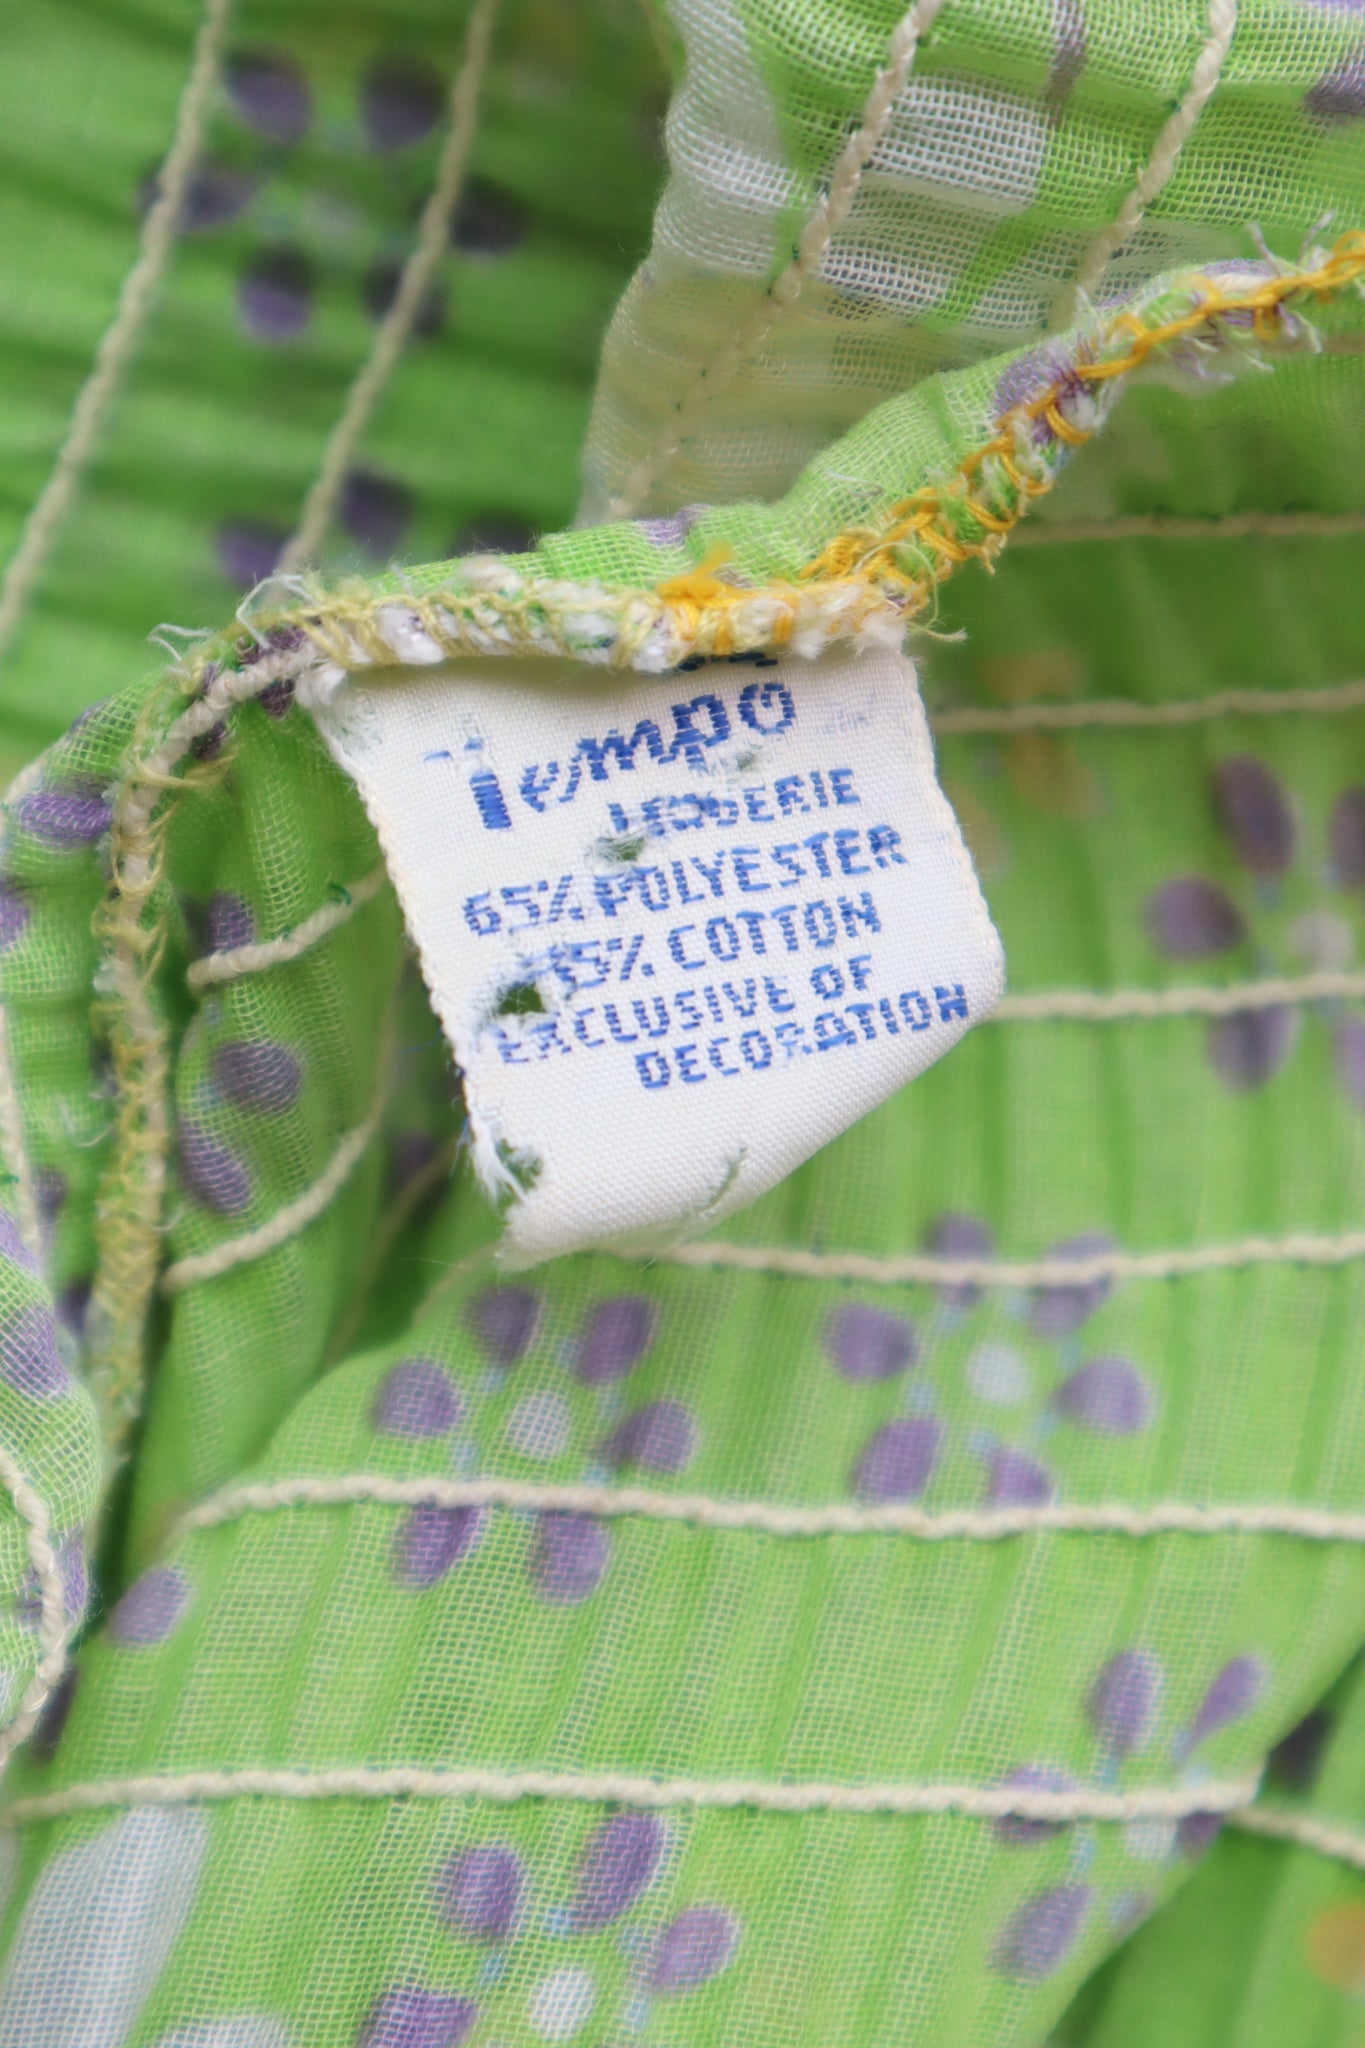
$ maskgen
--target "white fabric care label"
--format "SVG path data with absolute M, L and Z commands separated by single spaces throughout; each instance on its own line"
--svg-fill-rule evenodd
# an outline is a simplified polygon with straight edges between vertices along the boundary
M 719 662 L 653 679 L 564 662 L 495 660 L 351 675 L 314 713 L 335 757 L 356 781 L 375 825 L 438 1014 L 462 1069 L 476 1165 L 489 1192 L 507 1203 L 508 1254 L 521 1263 L 605 1242 L 649 1243 L 696 1232 L 752 1200 L 944 1053 L 997 1002 L 1003 956 L 952 811 L 939 787 L 913 666 L 896 654 L 872 650 L 807 660 Z

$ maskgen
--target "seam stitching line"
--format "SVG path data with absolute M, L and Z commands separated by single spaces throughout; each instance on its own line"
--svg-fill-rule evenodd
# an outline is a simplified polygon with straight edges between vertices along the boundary
M 833 237 L 850 213 L 867 167 L 889 126 L 896 102 L 907 82 L 922 37 L 940 11 L 945 0 L 917 0 L 902 17 L 887 44 L 884 63 L 877 73 L 854 128 L 833 164 L 827 188 L 805 222 L 798 241 L 797 251 L 735 333 L 695 374 L 690 392 L 676 403 L 672 419 L 638 461 L 610 503 L 612 518 L 631 517 L 666 474 L 682 443 L 710 398 L 765 341 L 798 297 L 807 279 L 816 274 Z
M 1329 538 L 1365 532 L 1365 511 L 1316 512 L 1245 511 L 1204 518 L 1160 513 L 1126 515 L 1106 520 L 1040 520 L 1020 528 L 1012 544 L 1021 549 L 1090 542 L 1119 542 L 1137 538 L 1180 540 L 1228 539 L 1255 536 L 1275 538 Z
M 1072 287 L 1064 295 L 1054 324 L 1063 329 L 1071 323 L 1079 299 L 1092 297 L 1109 262 L 1140 223 L 1150 202 L 1164 189 L 1173 174 L 1184 147 L 1203 110 L 1218 86 L 1236 27 L 1238 0 L 1210 0 L 1207 18 L 1207 34 L 1179 106 L 1161 128 L 1150 157 L 1112 222 L 1097 234 L 1085 252 Z
M 64 1589 L 59 1562 L 51 1538 L 49 1508 L 7 1450 L 0 1446 L 0 1482 L 8 1492 L 24 1528 L 26 1551 L 38 1584 L 40 1603 L 36 1666 L 11 1719 L 0 1731 L 0 1773 L 4 1770 L 13 1751 L 29 1736 L 64 1670 L 67 1632 Z
M 1281 1535 L 1311 1541 L 1365 1543 L 1365 1515 L 1290 1504 L 1202 1505 L 1172 1500 L 1138 1508 L 1124 1504 L 1049 1504 L 1021 1508 L 930 1512 L 902 1504 L 868 1507 L 839 1502 L 814 1507 L 660 1492 L 648 1488 L 488 1479 L 402 1478 L 364 1472 L 332 1476 L 300 1477 L 229 1487 L 188 1512 L 176 1526 L 175 1536 L 225 1525 L 250 1515 L 321 1506 L 376 1504 L 395 1506 L 486 1507 L 542 1513 L 577 1513 L 605 1519 L 643 1518 L 718 1530 L 801 1538 L 837 1535 L 906 1535 L 922 1541 L 994 1541 L 1045 1533 L 1111 1534 L 1137 1538 L 1168 1534 L 1203 1536 L 1226 1534 Z
M 383 863 L 345 891 L 340 899 L 324 903 L 288 931 L 271 940 L 224 949 L 202 957 L 191 964 L 186 975 L 187 986 L 196 993 L 205 988 L 221 984 L 298 959 L 336 929 L 347 922 L 379 893 L 389 879 Z
M 937 736 L 1000 734 L 1093 727 L 1171 727 L 1208 722 L 1225 717 L 1273 717 L 1285 715 L 1324 715 L 1365 707 L 1365 678 L 1342 684 L 1283 691 L 1233 687 L 1198 699 L 1151 703 L 1138 700 L 1104 699 L 1081 702 L 1038 701 L 1010 707 L 969 706 L 941 711 L 931 719 Z
M 947 1286 L 1078 1287 L 1098 1281 L 1159 1281 L 1248 1267 L 1293 1264 L 1317 1268 L 1338 1266 L 1365 1257 L 1365 1231 L 1336 1234 L 1292 1233 L 1279 1238 L 1253 1236 L 1227 1243 L 1147 1252 L 1105 1251 L 1077 1258 L 1054 1257 L 1020 1261 L 945 1257 L 924 1253 L 883 1256 L 854 1252 L 822 1252 L 717 1241 L 663 1247 L 616 1248 L 599 1253 L 639 1264 L 660 1263 L 701 1268 L 716 1267 L 802 1278 L 859 1280 L 877 1284 L 927 1283 Z
M 353 382 L 324 449 L 319 469 L 304 501 L 297 528 L 280 553 L 276 573 L 287 573 L 316 553 L 322 543 L 353 454 L 406 343 L 447 244 L 451 219 L 459 198 L 479 114 L 479 104 L 500 0 L 477 0 L 467 30 L 464 55 L 454 79 L 450 97 L 450 126 L 441 152 L 435 181 L 422 213 L 417 240 L 403 268 L 394 300 L 380 323 L 371 352 Z
M 979 1819 L 1026 1818 L 1058 1822 L 1182 1818 L 1193 1813 L 1239 1813 L 1255 1796 L 1260 1779 L 1208 1780 L 1197 1786 L 1146 1788 L 1123 1794 L 1094 1791 L 1048 1793 L 1003 1786 L 877 1782 L 862 1784 L 678 1778 L 666 1780 L 615 1772 L 598 1773 L 359 1767 L 327 1770 L 257 1769 L 199 1771 L 108 1780 L 16 1801 L 0 1819 L 1 1827 L 114 1805 L 165 1805 L 248 1796 L 308 1799 L 422 1797 L 483 1799 L 509 1804 L 529 1798 L 629 1805 L 647 1808 L 750 1808 L 779 1813 L 896 1814 L 906 1816 L 953 1814 Z
M 1365 1832 L 1345 1824 L 1322 1820 L 1312 1814 L 1283 1808 L 1250 1806 L 1231 1815 L 1237 1826 L 1249 1832 L 1306 1849 L 1365 1871 Z
M 232 0 L 206 0 L 186 82 L 176 115 L 172 141 L 158 180 L 158 191 L 143 222 L 138 254 L 121 287 L 115 313 L 96 346 L 92 367 L 78 394 L 51 471 L 29 513 L 16 548 L 0 581 L 0 658 L 7 651 L 89 461 L 120 378 L 131 361 L 146 316 L 173 249 L 207 123 Z

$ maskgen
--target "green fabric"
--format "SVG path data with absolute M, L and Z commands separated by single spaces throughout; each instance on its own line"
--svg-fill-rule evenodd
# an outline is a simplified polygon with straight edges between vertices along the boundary
M 0 1441 L 48 1501 L 71 1585 L 85 1527 L 95 1583 L 71 1676 L 8 1777 L 11 1803 L 148 1774 L 402 1766 L 797 1782 L 1024 1785 L 1122 1794 L 1245 1777 L 1276 1751 L 1265 1800 L 1365 1828 L 1360 1670 L 1365 1584 L 1360 1546 L 1263 1536 L 785 1537 L 664 1521 L 362 1503 L 276 1508 L 186 1533 L 183 1515 L 228 1484 L 349 1474 L 618 1484 L 812 1507 L 890 1492 L 928 1508 L 1185 1501 L 1359 1509 L 1365 1442 L 1359 1345 L 1365 1265 L 1271 1262 L 1109 1287 L 950 1287 L 582 1258 L 499 1279 L 493 1216 L 459 1158 L 460 1093 L 385 886 L 300 957 L 196 991 L 186 969 L 217 951 L 286 934 L 376 869 L 375 834 L 285 681 L 246 698 L 257 648 L 236 633 L 218 646 L 245 698 L 181 765 L 149 912 L 151 1001 L 170 1050 L 173 1130 L 162 1266 L 236 1240 L 312 1187 L 384 1090 L 381 1133 L 318 1217 L 277 1249 L 154 1304 L 141 1428 L 96 1520 L 96 1405 L 65 1368 L 95 1373 L 105 1332 L 83 1310 L 118 1189 L 108 1049 L 121 998 L 94 936 L 128 773 L 187 701 L 175 685 L 133 684 L 92 708 L 10 795 L 0 901 L 0 981 L 24 1147 L 5 1167 L 44 1231 L 41 1281 L 17 1228 L 0 1233 Z M 0 2040 L 25 2048 L 506 2048 L 710 2048 L 1167 2048 L 1357 2047 L 1365 1900 L 1360 1872 L 1297 1848 L 1173 1821 L 1036 1823 L 524 1800 L 249 1796 L 162 1805 L 132 1789 L 111 1809 L 23 1819 L 0 1837 Z M 997 1254 L 1188 1248 L 1357 1230 L 1365 1150 L 1365 1012 L 1335 996 L 1218 1019 L 990 1023 L 722 1233 L 754 1251 Z M 211 146 L 262 175 L 249 210 L 177 257 L 153 333 L 6 672 L 15 749 L 136 668 L 141 632 L 231 613 L 211 535 L 230 516 L 287 528 L 366 339 L 356 283 L 374 250 L 401 249 L 435 142 L 369 160 L 357 145 L 356 78 L 394 44 L 446 74 L 457 40 L 440 9 L 343 15 L 300 5 L 233 30 L 295 56 L 315 97 L 306 141 L 269 144 L 224 100 Z M 1221 382 L 1178 360 L 1131 393 L 1023 532 L 1092 523 L 948 580 L 915 650 L 932 707 L 1178 703 L 1229 687 L 1293 694 L 1362 675 L 1357 532 L 1104 531 L 1116 517 L 1349 512 L 1361 472 L 1359 300 L 1321 309 L 1330 349 Z M 1357 965 L 1365 947 L 1365 711 L 1288 705 L 1256 718 L 941 735 L 940 769 L 971 839 L 1017 993 L 1225 985 Z M 438 555 L 459 523 L 567 520 L 595 343 L 643 235 L 652 182 L 640 111 L 663 62 L 643 15 L 510 4 L 474 166 L 530 209 L 514 253 L 451 258 L 445 333 L 413 344 L 365 452 L 414 498 L 411 525 L 379 554 Z M 1034 207 L 995 224 L 972 282 L 906 341 L 960 365 L 893 398 L 799 331 L 840 400 L 811 414 L 818 455 L 762 497 L 683 518 L 681 478 L 642 523 L 563 531 L 493 572 L 651 585 L 727 546 L 740 573 L 794 575 L 838 526 L 951 471 L 1037 372 L 1035 322 L 998 355 L 966 317 L 982 282 L 1067 220 L 1082 242 L 1116 213 L 1206 33 L 1203 7 L 1169 7 L 1130 62 L 1136 10 L 1095 0 Z M 33 9 L 13 95 L 17 235 L 0 252 L 32 281 L 5 344 L 30 359 L 47 321 L 62 347 L 0 415 L 15 532 L 131 253 L 130 191 L 162 145 L 191 26 L 184 10 L 97 8 L 68 47 Z M 1199 241 L 1180 260 L 1255 259 L 1213 174 L 1232 152 L 1277 182 L 1262 217 L 1279 258 L 1365 217 L 1358 10 L 1276 0 L 1239 25 L 1227 81 L 1153 215 Z M 693 57 L 717 22 L 741 21 L 794 174 L 812 181 L 860 104 L 899 7 L 698 5 L 674 21 Z M 949 3 L 924 54 L 926 75 L 1006 81 L 1043 105 L 1080 9 Z M 233 283 L 252 248 L 305 235 L 319 275 L 307 334 L 275 352 L 230 330 Z M 37 1663 L 32 1567 L 20 1514 L 0 1500 L 7 1717 Z M 1158 236 L 1138 302 L 1185 306 L 1193 288 Z M 760 444 L 782 416 L 761 360 L 732 393 Z M 366 587 L 435 591 L 487 572 L 435 563 Z M 620 325 L 608 340 L 598 426 L 630 387 Z M 715 348 L 703 258 L 682 359 Z

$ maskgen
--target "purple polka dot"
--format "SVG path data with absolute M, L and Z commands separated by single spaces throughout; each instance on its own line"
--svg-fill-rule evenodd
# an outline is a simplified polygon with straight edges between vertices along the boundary
M 429 1359 L 409 1358 L 394 1365 L 378 1387 L 371 1413 L 375 1429 L 396 1436 L 428 1437 L 444 1435 L 458 1426 L 461 1410 L 458 1395 L 441 1366 Z
M 997 1446 L 988 1456 L 985 1504 L 991 1507 L 1030 1506 L 1045 1504 L 1053 1498 L 1054 1486 L 1051 1476 L 1039 1462 L 1022 1452 L 1005 1446 Z
M 27 1398 L 40 1401 L 58 1399 L 72 1391 L 73 1382 L 57 1350 L 55 1324 L 47 1309 L 28 1303 L 0 1324 L 0 1378 Z
M 380 1993 L 371 2006 L 357 2041 L 357 2048 L 460 2048 L 478 2016 L 478 2008 L 471 2000 L 455 1994 L 408 1986 L 394 1986 Z
M 1052 0 L 1053 55 L 1048 75 L 1045 100 L 1048 110 L 1054 116 L 1060 113 L 1084 68 L 1086 52 L 1085 23 L 1081 0 Z
M 537 537 L 534 527 L 514 515 L 494 512 L 481 515 L 453 535 L 447 550 L 450 557 L 458 557 L 471 554 L 513 554 L 525 552 L 534 546 Z
M 1320 119 L 1331 122 L 1341 122 L 1365 115 L 1365 45 L 1351 52 L 1339 66 L 1312 87 L 1305 96 L 1304 105 L 1308 112 Z
M 1251 755 L 1230 756 L 1217 764 L 1211 774 L 1211 794 L 1215 816 L 1230 841 L 1237 861 L 1253 873 L 1265 878 L 1282 876 L 1292 864 L 1297 834 L 1293 812 L 1286 794 L 1274 773 Z
M 1329 822 L 1328 841 L 1334 879 L 1339 887 L 1354 888 L 1365 885 L 1365 787 L 1357 786 L 1342 792 L 1334 805 Z
M 586 1841 L 578 1863 L 573 1918 L 576 1929 L 588 1932 L 609 1925 L 626 1913 L 652 1884 L 666 1847 L 663 1826 L 656 1816 L 641 1812 L 616 1812 L 601 1822 Z
M 278 343 L 294 340 L 304 331 L 310 315 L 314 282 L 314 265 L 303 251 L 287 245 L 263 250 L 253 257 L 239 278 L 237 288 L 237 305 L 242 324 L 250 335 L 263 342 Z
M 1037 1290 L 1030 1309 L 1030 1321 L 1037 1334 L 1051 1341 L 1058 1341 L 1072 1335 L 1097 1311 L 1109 1294 L 1112 1283 L 1106 1278 L 1097 1278 L 1072 1286 L 1051 1286 Z M 1052 1247 L 1046 1256 L 1059 1261 L 1086 1259 L 1115 1250 L 1114 1239 L 1103 1233 L 1089 1233 L 1065 1240 Z
M 9 949 L 21 939 L 28 925 L 29 913 L 27 901 L 21 888 L 13 882 L 0 881 L 0 952 Z
M 251 914 L 239 896 L 228 892 L 216 891 L 209 897 L 204 916 L 204 944 L 207 951 L 213 953 L 231 950 L 253 943 L 255 935 Z
M 225 579 L 237 588 L 250 589 L 273 574 L 289 532 L 283 525 L 252 519 L 239 519 L 221 522 L 215 530 L 215 551 L 218 564 Z
M 297 62 L 284 52 L 267 49 L 249 49 L 233 54 L 225 68 L 225 84 L 234 108 L 246 124 L 270 140 L 286 144 L 298 142 L 307 131 L 311 111 L 309 87 Z
M 36 1261 L 32 1253 L 25 1244 L 16 1221 L 8 1211 L 0 1207 L 0 1257 L 7 1259 L 29 1272 L 36 1271 Z
M 1053 1408 L 1072 1422 L 1101 1434 L 1130 1435 L 1149 1427 L 1155 1410 L 1155 1398 L 1144 1376 L 1125 1358 L 1102 1356 L 1089 1361 L 1063 1382 L 1053 1395 Z
M 1067 1823 L 1037 1820 L 1019 1815 L 1006 1815 L 991 1823 L 997 1840 L 1010 1846 L 1027 1847 L 1036 1846 L 1064 1832 Z M 1063 1793 L 1075 1790 L 1075 1780 L 1062 1773 L 1034 1765 L 1024 1765 L 1011 1772 L 1002 1782 L 1006 1788 L 1030 1792 Z
M 491 258 L 507 254 L 522 243 L 526 229 L 526 209 L 520 200 L 506 190 L 484 179 L 472 178 L 467 181 L 458 201 L 451 229 L 451 242 L 464 254 Z
M 1311 1789 L 1318 1775 L 1333 1728 L 1333 1717 L 1323 1708 L 1314 1708 L 1270 1751 L 1269 1768 L 1274 1777 L 1292 1790 L 1305 1792 Z
M 1180 961 L 1205 959 L 1226 951 L 1242 942 L 1247 933 L 1240 910 L 1222 887 L 1201 877 L 1188 875 L 1166 883 L 1148 898 L 1145 909 L 1146 926 L 1153 946 L 1166 957 Z
M 1118 1652 L 1101 1667 L 1086 1698 L 1086 1717 L 1095 1732 L 1119 1758 L 1137 1751 L 1145 1744 L 1162 1687 L 1163 1676 L 1160 1664 L 1148 1653 L 1135 1648 Z
M 502 1367 L 513 1365 L 523 1357 L 533 1340 L 540 1313 L 539 1297 L 534 1291 L 524 1288 L 489 1289 L 471 1301 L 468 1313 L 469 1324 L 484 1350 Z
M 286 1047 L 271 1040 L 229 1041 L 215 1047 L 212 1057 L 213 1077 L 224 1096 L 238 1108 L 278 1114 L 292 1107 L 301 1091 L 302 1075 L 298 1060 Z
M 510 1847 L 492 1844 L 469 1848 L 444 1863 L 436 1879 L 437 1910 L 455 1932 L 468 1939 L 491 1943 L 505 1940 L 513 1928 L 524 1884 L 521 1861 Z
M 1194 1813 L 1183 1816 L 1177 1826 L 1176 1843 L 1179 1853 L 1188 1859 L 1195 1859 L 1206 1853 L 1220 1833 L 1225 1817 L 1218 1813 Z
M 602 1451 L 606 1462 L 613 1467 L 632 1465 L 663 1473 L 678 1473 L 690 1463 L 696 1448 L 696 1429 L 688 1410 L 677 1403 L 664 1400 L 646 1404 L 630 1413 L 607 1439 Z
M 1052 1974 L 1065 1960 L 1079 1939 L 1091 1905 L 1091 1892 L 1085 1885 L 1058 1885 L 1027 1900 L 1009 1920 L 996 1946 L 993 1959 L 996 1970 L 1017 1982 L 1036 1982 Z
M 91 843 L 101 837 L 111 824 L 112 808 L 101 788 L 92 782 L 71 783 L 65 788 L 39 790 L 21 800 L 15 811 L 23 827 L 48 846 L 67 849 Z
M 171 1633 L 189 1601 L 190 1587 L 184 1575 L 174 1567 L 154 1567 L 144 1573 L 130 1585 L 111 1613 L 108 1626 L 110 1636 L 120 1645 L 144 1647 L 160 1643 Z
M 894 1502 L 916 1498 L 928 1483 L 937 1462 L 941 1433 L 940 1423 L 926 1416 L 895 1419 L 876 1430 L 862 1451 L 853 1478 L 854 1489 L 862 1498 L 874 1502 Z
M 936 1219 L 925 1232 L 925 1249 L 937 1256 L 954 1259 L 978 1259 L 988 1257 L 994 1248 L 993 1234 L 986 1224 L 966 1214 L 946 1214 Z M 971 1308 L 980 1297 L 981 1289 L 972 1283 L 954 1284 L 939 1286 L 940 1298 L 949 1306 L 962 1310 Z
M 1242 1655 L 1223 1665 L 1208 1687 L 1189 1731 L 1189 1745 L 1194 1747 L 1210 1735 L 1244 1716 L 1257 1701 L 1265 1685 L 1267 1674 L 1264 1662 L 1256 1656 Z
M 65 1175 L 58 1169 L 50 1166 L 40 1166 L 33 1172 L 33 1195 L 43 1226 L 52 1226 L 67 1200 L 68 1187 Z
M 653 1342 L 656 1319 L 652 1303 L 637 1296 L 620 1296 L 601 1301 L 592 1311 L 579 1342 L 574 1370 L 578 1379 L 590 1385 L 607 1385 L 629 1374 Z
M 442 1149 L 434 1135 L 426 1130 L 414 1129 L 394 1134 L 390 1141 L 385 1179 L 386 1192 L 395 1194 L 407 1188 L 431 1168 Z
M 1296 1040 L 1299 1016 L 1291 1006 L 1275 1006 L 1250 1010 L 1215 1019 L 1208 1028 L 1208 1055 L 1211 1064 L 1225 1085 L 1236 1092 L 1254 1089 L 1269 1081 L 1284 1065 Z
M 347 475 L 342 489 L 339 508 L 342 524 L 357 542 L 374 557 L 387 558 L 398 548 L 412 516 L 413 504 L 411 493 L 403 485 L 373 472 L 358 470 Z
M 825 1320 L 822 1342 L 829 1361 L 844 1379 L 861 1383 L 882 1381 L 898 1376 L 916 1363 L 919 1348 L 915 1331 L 909 1320 L 860 1302 L 849 1302 L 834 1309 Z
M 79 1341 L 84 1339 L 87 1315 L 93 1290 L 92 1276 L 83 1276 L 67 1284 L 55 1299 L 57 1321 Z
M 361 285 L 362 300 L 369 316 L 378 322 L 388 313 L 396 299 L 404 267 L 398 258 L 380 255 L 369 265 Z M 445 293 L 439 281 L 434 279 L 424 293 L 412 326 L 413 335 L 422 338 L 430 338 L 440 333 L 445 321 Z
M 609 1561 L 610 1548 L 608 1534 L 598 1521 L 576 1514 L 555 1511 L 542 1514 L 528 1564 L 529 1579 L 540 1598 L 553 1605 L 577 1605 L 595 1592 Z
M 739 1923 L 720 1907 L 700 1905 L 683 1910 L 665 1929 L 654 1953 L 649 1972 L 649 1986 L 657 1995 L 676 1995 L 689 1991 L 721 1974 L 730 1960 L 739 1936 Z
M 1365 1018 L 1357 1013 L 1350 1013 L 1339 1018 L 1333 1026 L 1332 1039 L 1333 1064 L 1340 1085 L 1348 1100 L 1358 1112 L 1365 1114 Z
M 424 1503 L 412 1509 L 398 1530 L 395 1549 L 394 1574 L 400 1583 L 420 1590 L 434 1585 L 466 1555 L 478 1538 L 482 1521 L 482 1510 L 473 1506 L 446 1508 Z
M 179 1127 L 178 1150 L 181 1181 L 188 1194 L 201 1205 L 223 1214 L 237 1215 L 249 1205 L 252 1193 L 251 1179 L 245 1166 L 228 1149 L 193 1122 L 183 1121 Z
M 79 1679 L 79 1668 L 72 1664 L 65 1671 L 45 1704 L 29 1741 L 27 1752 L 30 1758 L 42 1763 L 48 1762 L 55 1752 L 67 1722 L 74 1700 Z
M 361 114 L 366 137 L 372 149 L 381 154 L 393 153 L 421 142 L 432 132 L 440 118 L 444 99 L 441 81 L 432 68 L 417 58 L 396 52 L 378 57 L 369 67 L 362 81 L 360 97 Z
M 209 233 L 229 223 L 246 210 L 257 190 L 257 179 L 244 168 L 210 161 L 202 162 L 191 177 L 179 223 L 187 233 Z M 160 191 L 160 172 L 155 169 L 140 182 L 137 192 L 138 209 L 142 214 L 150 209 Z
M 687 538 L 693 527 L 711 508 L 703 504 L 692 504 L 682 508 L 674 514 L 638 520 L 633 523 L 636 529 L 652 544 L 659 547 L 679 546 Z

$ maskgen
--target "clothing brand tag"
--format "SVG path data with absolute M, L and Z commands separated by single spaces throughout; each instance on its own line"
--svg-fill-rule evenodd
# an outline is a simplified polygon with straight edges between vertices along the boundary
M 376 828 L 438 1014 L 462 1069 L 476 1166 L 489 1193 L 507 1204 L 508 1254 L 522 1263 L 601 1243 L 647 1243 L 696 1232 L 752 1200 L 945 1052 L 999 999 L 1003 957 L 954 816 L 939 787 L 913 666 L 899 655 L 871 651 L 806 661 L 722 662 L 653 680 L 562 662 L 470 662 L 351 676 L 314 713 L 335 757 L 356 781 Z

